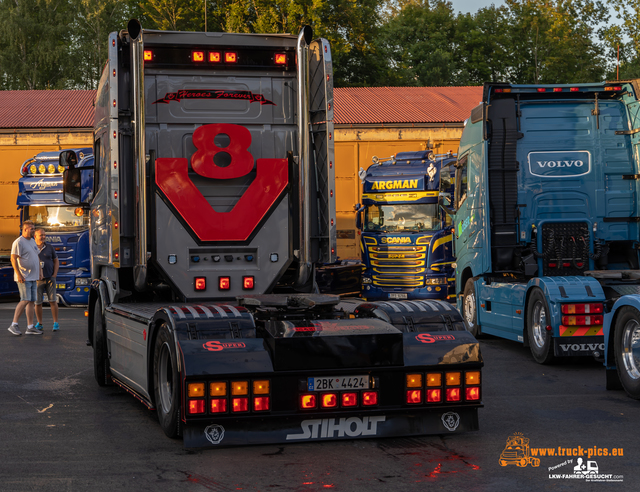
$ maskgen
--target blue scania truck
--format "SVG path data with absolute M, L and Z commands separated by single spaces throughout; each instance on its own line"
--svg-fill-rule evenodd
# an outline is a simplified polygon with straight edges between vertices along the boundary
M 640 124 L 637 81 L 564 85 L 533 85 L 485 84 L 482 103 L 473 110 L 461 137 L 455 179 L 455 242 L 457 303 L 474 334 L 485 333 L 524 343 L 538 363 L 548 363 L 560 356 L 592 356 L 606 359 L 610 387 L 616 375 L 616 367 L 633 385 L 636 397 L 640 397 L 640 283 L 639 255 L 640 241 L 638 198 L 640 178 L 638 157 Z
M 358 205 L 357 224 L 361 237 L 360 241 L 363 269 L 361 296 L 368 300 L 409 299 L 426 299 L 451 300 L 455 299 L 451 219 L 438 203 L 442 195 L 452 196 L 453 190 L 452 170 L 457 157 L 453 154 L 435 156 L 431 150 L 413 152 L 403 152 L 384 160 L 374 158 L 374 164 L 360 174 L 363 186 L 362 205 Z
M 59 164 L 60 150 L 40 153 L 24 162 L 21 167 L 17 204 L 20 211 L 20 222 L 31 220 L 37 228 L 43 228 L 46 232 L 46 240 L 54 247 L 59 260 L 59 269 L 56 280 L 58 302 L 68 306 L 87 305 L 91 278 L 88 228 L 89 224 L 88 208 L 72 204 L 68 204 L 63 201 L 63 191 L 62 168 Z M 92 148 L 72 149 L 78 163 L 92 158 Z

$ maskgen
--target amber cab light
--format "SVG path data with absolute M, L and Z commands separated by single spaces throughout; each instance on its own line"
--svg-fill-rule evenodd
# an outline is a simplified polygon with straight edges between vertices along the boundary
M 341 394 L 342 407 L 352 407 L 357 406 L 357 393 L 347 392 Z
M 427 392 L 427 401 L 428 403 L 441 402 L 442 396 L 441 389 L 437 388 L 439 389 L 428 389 Z
M 480 388 L 478 387 L 467 387 L 466 389 L 465 387 L 466 395 L 466 400 L 469 401 L 476 401 L 480 399 Z
M 247 412 L 249 409 L 248 398 L 244 397 L 242 398 L 233 398 L 232 401 L 232 411 L 235 412 Z
M 406 393 L 406 402 L 409 404 L 418 404 L 422 403 L 422 391 L 423 390 L 420 389 L 416 390 L 407 390 Z
M 407 374 L 406 377 L 406 384 L 407 388 L 421 388 L 422 386 L 422 374 Z
M 214 382 L 210 383 L 210 395 L 213 396 L 226 396 L 227 394 L 227 383 L 225 382 Z
M 446 373 L 446 385 L 449 386 L 456 386 L 460 385 L 460 380 L 461 380 L 459 372 L 448 372 L 450 373 Z
M 204 397 L 205 385 L 204 383 L 189 383 L 188 386 L 188 397 L 193 398 Z
M 333 408 L 337 407 L 338 401 L 337 395 L 332 393 L 325 393 L 321 395 L 321 407 L 324 408 Z
M 190 400 L 188 401 L 189 405 L 189 414 L 203 414 L 205 411 L 205 400 L 201 399 L 197 399 L 199 400 Z
M 225 413 L 227 410 L 227 400 L 224 398 L 215 398 L 211 399 L 211 412 L 214 413 Z
M 198 277 L 194 278 L 195 290 L 199 291 L 203 291 L 206 290 L 206 278 L 204 277 Z
M 304 394 L 300 396 L 300 408 L 303 409 L 315 409 L 317 406 L 317 399 L 316 394 Z
M 255 380 L 252 382 L 253 386 L 253 394 L 269 394 L 270 390 L 270 384 L 269 380 Z
M 270 398 L 267 396 L 262 396 L 260 397 L 254 397 L 253 400 L 253 410 L 256 411 L 269 411 L 270 409 Z
M 225 52 L 225 62 L 230 63 L 236 63 L 237 61 L 237 53 L 235 52 Z
M 203 62 L 204 60 L 204 52 L 202 51 L 193 51 L 192 54 L 192 61 L 195 62 Z
M 229 290 L 230 288 L 230 277 L 219 277 L 219 290 Z
M 209 52 L 208 54 L 209 58 L 209 62 L 215 63 L 219 63 L 221 60 L 221 53 L 219 52 Z
M 152 61 L 153 59 L 153 52 L 150 50 L 144 50 L 143 55 L 144 62 L 145 61 Z
M 427 376 L 427 386 L 430 387 L 437 387 L 441 386 L 442 374 L 440 373 L 428 373 Z
M 461 399 L 461 395 L 460 388 L 447 388 L 446 391 L 446 401 L 460 401 Z
M 276 53 L 275 56 L 275 64 L 280 65 L 285 65 L 286 63 L 286 53 Z
M 231 390 L 231 394 L 235 396 L 239 396 L 248 395 L 248 381 L 236 381 L 232 383 Z
M 476 385 L 480 384 L 480 371 L 467 371 L 465 374 L 465 384 L 468 385 Z
M 246 290 L 253 290 L 254 288 L 254 277 L 252 276 L 247 276 L 243 277 L 243 289 Z

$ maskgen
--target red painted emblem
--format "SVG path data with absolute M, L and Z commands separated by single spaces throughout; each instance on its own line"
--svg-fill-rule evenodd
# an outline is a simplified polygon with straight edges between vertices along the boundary
M 201 241 L 246 241 L 256 227 L 276 201 L 288 183 L 288 159 L 258 159 L 255 179 L 231 211 L 223 213 L 215 211 L 188 176 L 188 158 L 159 158 L 155 160 L 156 182 L 160 189 Z M 254 166 L 253 155 L 247 151 L 251 143 L 251 134 L 249 130 L 239 125 L 229 124 L 211 124 L 199 127 L 193 134 L 193 142 L 198 151 L 191 157 L 191 167 L 198 174 L 209 179 L 232 179 L 244 176 L 251 172 Z M 231 158 L 230 164 L 224 168 L 214 163 L 214 156 L 220 152 L 226 152 Z M 227 147 L 221 148 L 214 143 L 214 138 L 221 134 L 227 134 L 231 142 Z
M 452 335 L 435 335 L 427 333 L 423 333 L 416 336 L 417 340 L 423 343 L 435 343 L 436 341 L 451 340 L 455 340 L 455 337 Z

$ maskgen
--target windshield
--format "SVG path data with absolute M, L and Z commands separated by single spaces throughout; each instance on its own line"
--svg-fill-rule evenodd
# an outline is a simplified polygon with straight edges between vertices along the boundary
M 433 231 L 441 229 L 442 225 L 439 210 L 438 204 L 401 204 L 399 205 L 372 205 L 367 207 L 365 213 L 365 231 L 370 232 L 374 231 L 379 232 L 394 232 L 398 231 L 407 232 L 416 232 Z
M 57 206 L 25 206 L 22 220 L 32 220 L 36 228 L 41 227 L 48 231 L 69 231 L 75 229 L 80 229 L 87 228 L 89 224 L 88 211 L 82 207 L 68 206 L 63 207 Z

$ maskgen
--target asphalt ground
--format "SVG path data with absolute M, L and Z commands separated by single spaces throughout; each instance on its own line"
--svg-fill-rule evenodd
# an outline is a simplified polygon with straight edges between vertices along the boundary
M 93 377 L 92 349 L 86 345 L 86 320 L 82 309 L 60 308 L 60 332 L 52 333 L 49 309 L 45 306 L 45 334 L 14 337 L 7 331 L 16 303 L 0 303 L 0 480 L 0 491 L 168 490 L 219 491 L 251 490 L 274 491 L 466 490 L 470 491 L 609 490 L 637 490 L 639 451 L 637 424 L 640 420 L 640 402 L 631 400 L 622 391 L 605 391 L 603 366 L 592 360 L 571 359 L 552 366 L 539 366 L 520 344 L 494 338 L 481 339 L 485 367 L 483 371 L 483 401 L 478 432 L 436 436 L 305 443 L 191 451 L 184 450 L 181 441 L 165 438 L 154 413 L 117 387 L 99 388 Z M 509 437 L 519 433 L 530 440 L 530 446 L 558 451 L 558 447 L 585 451 L 584 464 L 594 460 L 603 482 L 588 482 L 583 478 L 551 478 L 557 474 L 573 474 L 577 456 L 540 456 L 540 466 L 501 466 L 498 461 Z M 594 447 L 623 449 L 623 456 L 585 456 Z

